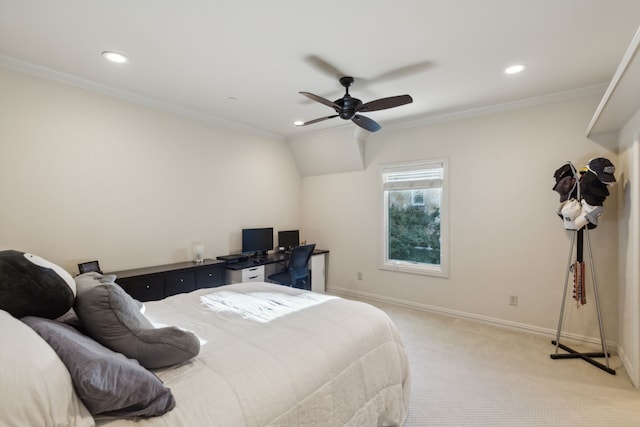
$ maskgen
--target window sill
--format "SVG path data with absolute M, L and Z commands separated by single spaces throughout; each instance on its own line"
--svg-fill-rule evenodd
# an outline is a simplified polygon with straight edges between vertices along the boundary
M 380 269 L 385 270 L 413 274 L 448 278 L 449 274 L 447 270 L 440 266 L 398 261 L 388 261 L 380 266 Z

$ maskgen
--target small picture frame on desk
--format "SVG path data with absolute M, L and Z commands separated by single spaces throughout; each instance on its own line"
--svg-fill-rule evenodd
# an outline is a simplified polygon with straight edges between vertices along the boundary
M 102 272 L 100 269 L 99 263 L 96 259 L 95 261 L 92 261 L 78 264 L 79 274 L 83 274 L 89 272 L 96 272 L 101 274 Z

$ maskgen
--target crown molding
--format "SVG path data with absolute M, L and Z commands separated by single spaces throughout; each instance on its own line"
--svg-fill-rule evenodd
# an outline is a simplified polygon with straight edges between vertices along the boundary
M 418 127 L 482 116 L 502 112 L 559 102 L 591 96 L 601 96 L 606 89 L 607 84 L 603 83 L 597 85 L 576 89 L 538 96 L 502 103 L 464 110 L 419 118 L 414 120 L 402 121 L 397 121 L 385 124 L 386 130 L 398 130 Z
M 312 132 L 306 132 L 298 135 L 286 137 L 211 115 L 176 105 L 97 83 L 26 62 L 0 55 L 0 67 L 32 75 L 48 80 L 113 97 L 154 109 L 178 115 L 228 129 L 249 133 L 269 139 L 280 141 L 302 141 L 309 138 L 313 139 L 342 131 L 347 124 Z M 428 116 L 412 120 L 396 120 L 385 123 L 385 130 L 399 130 L 419 127 L 497 113 L 512 110 L 595 95 L 601 96 L 607 89 L 607 84 L 599 84 L 593 86 L 539 96 L 513 101 L 448 113 Z
M 208 114 L 182 107 L 178 105 L 165 102 L 156 99 L 125 91 L 67 74 L 29 63 L 0 55 L 0 67 L 11 70 L 20 72 L 85 90 L 109 96 L 149 108 L 154 109 L 228 129 L 252 134 L 269 139 L 285 142 L 285 137 L 224 119 Z

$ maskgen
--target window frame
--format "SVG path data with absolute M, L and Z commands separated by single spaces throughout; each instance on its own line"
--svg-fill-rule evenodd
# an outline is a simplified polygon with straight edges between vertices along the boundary
M 380 165 L 380 206 L 382 214 L 381 222 L 380 249 L 380 269 L 384 270 L 415 274 L 449 278 L 449 272 L 449 160 L 446 156 L 413 161 L 388 163 Z M 435 167 L 442 167 L 442 188 L 440 211 L 440 265 L 388 259 L 388 225 L 389 201 L 388 192 L 385 188 L 384 178 L 385 174 L 396 171 L 426 169 Z

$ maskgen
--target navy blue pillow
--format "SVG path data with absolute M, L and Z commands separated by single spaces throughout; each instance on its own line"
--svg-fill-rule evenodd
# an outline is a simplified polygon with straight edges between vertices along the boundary
M 76 288 L 75 283 L 70 274 L 60 267 L 44 259 L 32 254 L 11 250 L 0 251 L 0 308 L 8 312 L 17 318 L 29 315 L 54 319 L 66 313 L 72 306 L 75 300 Z

